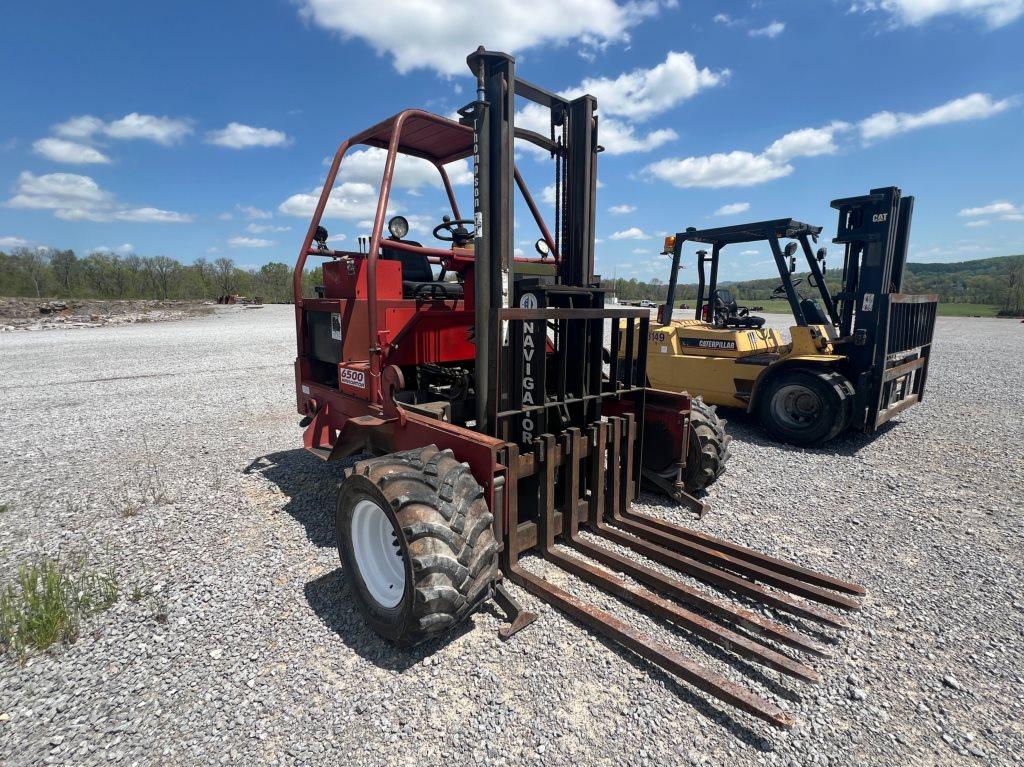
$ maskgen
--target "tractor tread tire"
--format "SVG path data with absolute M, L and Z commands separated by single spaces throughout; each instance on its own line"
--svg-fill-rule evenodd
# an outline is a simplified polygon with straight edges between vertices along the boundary
M 372 629 L 401 646 L 411 646 L 447 632 L 481 605 L 498 576 L 498 546 L 493 533 L 493 519 L 482 490 L 465 463 L 460 463 L 450 450 L 440 451 L 434 445 L 361 461 L 348 471 L 339 493 L 337 523 L 339 553 L 357 606 Z M 406 593 L 397 607 L 386 611 L 371 599 L 358 575 L 348 531 L 351 511 L 358 499 L 367 497 L 376 501 L 391 518 L 406 564 Z
M 707 405 L 700 396 L 691 398 L 690 428 L 691 434 L 686 463 L 683 469 L 682 478 L 687 492 L 693 494 L 703 492 L 723 474 L 731 454 L 729 447 L 732 437 L 725 432 L 726 420 L 719 418 L 716 406 Z

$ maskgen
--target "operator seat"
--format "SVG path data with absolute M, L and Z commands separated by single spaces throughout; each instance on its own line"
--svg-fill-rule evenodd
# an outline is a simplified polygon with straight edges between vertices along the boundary
M 465 289 L 462 284 L 435 280 L 427 255 L 387 247 L 384 239 L 381 246 L 381 257 L 385 260 L 399 261 L 402 271 L 403 298 L 414 298 L 427 299 L 431 298 L 448 299 L 463 298 Z M 406 244 L 422 247 L 419 242 L 398 240 Z
M 815 324 L 826 325 L 830 324 L 830 320 L 825 314 L 817 300 L 810 298 L 805 298 L 800 303 L 801 308 L 808 324 Z
M 713 295 L 714 315 L 717 321 L 726 327 L 762 328 L 766 318 L 750 315 L 748 307 L 740 307 L 731 295 L 730 291 L 726 289 L 717 289 Z

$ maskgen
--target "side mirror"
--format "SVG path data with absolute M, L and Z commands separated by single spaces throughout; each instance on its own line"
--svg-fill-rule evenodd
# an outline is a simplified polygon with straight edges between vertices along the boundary
M 793 242 L 790 242 L 785 246 L 784 253 L 786 257 L 793 257 L 796 252 L 798 247 L 797 243 Z
M 827 249 L 823 247 L 817 250 L 816 255 L 816 259 L 819 261 L 824 261 L 827 255 Z

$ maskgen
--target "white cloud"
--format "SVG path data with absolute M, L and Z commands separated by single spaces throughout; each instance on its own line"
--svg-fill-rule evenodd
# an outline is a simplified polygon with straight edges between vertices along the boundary
M 260 238 L 254 238 L 239 236 L 228 238 L 227 243 L 230 247 L 237 248 L 263 248 L 270 247 L 276 244 L 274 241 Z
M 0 237 L 0 248 L 18 248 L 25 247 L 29 244 L 28 240 L 22 238 L 10 236 L 6 236 L 4 237 Z
M 194 220 L 194 216 L 152 207 L 133 207 L 116 202 L 113 194 L 104 190 L 90 177 L 76 174 L 56 173 L 37 176 L 27 171 L 20 173 L 15 195 L 4 204 L 13 208 L 44 210 L 52 210 L 57 218 L 69 221 L 89 221 L 98 222 L 119 221 L 135 223 L 187 223 Z
M 105 124 L 101 119 L 93 116 L 86 115 L 72 118 L 65 122 L 54 126 L 53 128 L 54 132 L 61 136 L 68 138 L 77 139 L 87 138 L 92 136 L 103 128 Z
M 290 226 L 262 225 L 264 224 L 249 223 L 246 228 L 249 233 L 258 234 L 283 232 L 292 230 Z
M 1013 204 L 1003 201 L 996 201 L 987 205 L 978 207 L 966 208 L 959 211 L 958 215 L 962 217 L 974 217 L 1014 213 L 1018 210 Z
M 973 228 L 989 226 L 991 222 L 989 219 L 980 219 L 966 222 L 965 226 Z
M 657 148 L 670 141 L 675 140 L 678 136 L 673 129 L 659 129 L 651 131 L 641 136 L 637 135 L 633 126 L 614 119 L 606 119 L 601 121 L 600 126 L 599 143 L 605 147 L 607 155 L 618 155 L 637 152 L 647 152 Z
M 623 204 L 610 207 L 608 210 L 612 215 L 622 215 L 632 213 L 637 210 L 636 206 L 627 204 Z
M 851 127 L 848 123 L 840 121 L 834 121 L 827 126 L 820 128 L 806 128 L 788 133 L 774 142 L 765 150 L 764 154 L 775 162 L 784 163 L 792 159 L 800 157 L 810 157 L 835 153 L 838 149 L 835 139 L 836 134 L 848 131 Z
M 729 70 L 713 71 L 707 68 L 699 69 L 691 53 L 669 51 L 664 61 L 649 69 L 636 69 L 613 78 L 589 78 L 562 91 L 566 97 L 573 98 L 589 93 L 597 98 L 598 112 L 601 116 L 599 141 L 609 155 L 651 151 L 679 137 L 674 130 L 667 127 L 640 133 L 632 122 L 641 122 L 676 107 L 702 90 L 722 83 L 729 77 Z M 516 124 L 544 135 L 549 133 L 549 110 L 532 102 L 516 113 Z M 523 144 L 538 157 L 548 157 L 547 153 L 533 145 Z
M 110 214 L 110 218 L 114 220 L 137 223 L 188 223 L 194 220 L 194 216 L 151 207 L 121 209 Z M 87 219 L 88 220 L 104 220 L 103 218 Z
M 716 188 L 755 185 L 790 175 L 794 169 L 790 161 L 799 158 L 834 154 L 840 149 L 836 138 L 854 127 L 844 121 L 834 121 L 826 126 L 793 131 L 774 141 L 760 154 L 744 151 L 735 151 L 704 156 L 665 159 L 647 166 L 643 172 L 681 188 L 694 187 Z M 918 114 L 880 112 L 860 122 L 858 127 L 864 143 L 909 131 L 946 123 L 987 118 L 1018 104 L 1016 96 L 995 102 L 986 94 L 975 93 Z
M 749 36 L 754 37 L 765 37 L 772 39 L 780 35 L 785 29 L 785 23 L 774 21 L 761 28 L 752 29 L 748 31 Z
M 750 206 L 749 202 L 741 202 L 724 205 L 715 211 L 713 215 L 720 216 L 726 216 L 739 214 L 749 210 Z
M 566 94 L 570 99 L 588 93 L 597 98 L 599 112 L 604 116 L 615 115 L 638 121 L 642 121 L 673 108 L 705 88 L 717 86 L 728 78 L 729 70 L 714 72 L 707 68 L 698 68 L 695 59 L 690 53 L 669 51 L 664 61 L 649 69 L 638 69 L 622 74 L 615 78 L 586 78 L 577 87 L 569 90 Z
M 645 240 L 650 239 L 650 235 L 647 234 L 638 227 L 631 227 L 622 231 L 618 231 L 610 235 L 610 239 L 615 240 Z
M 236 209 L 248 219 L 269 219 L 274 215 L 269 211 L 263 210 L 255 206 L 236 204 Z M 225 214 L 229 217 L 223 220 L 230 220 L 232 214 Z
M 728 14 L 722 13 L 718 13 L 713 17 L 712 21 L 716 23 L 724 24 L 728 24 L 732 23 L 732 19 Z
M 374 217 L 377 204 L 377 191 L 371 184 L 355 182 L 343 182 L 334 186 L 323 215 L 328 218 L 334 217 L 357 221 Z M 283 214 L 310 219 L 318 203 L 322 188 L 314 188 L 308 192 L 291 195 L 277 208 Z
M 544 187 L 541 193 L 541 201 L 550 205 L 554 205 L 556 201 L 555 196 L 555 189 L 554 185 L 549 185 Z
M 1024 0 L 863 0 L 863 2 L 854 2 L 850 10 L 856 12 L 883 11 L 889 13 L 894 25 L 919 25 L 925 23 L 938 16 L 955 14 L 964 16 L 981 18 L 990 28 L 997 28 L 1013 22 L 1024 13 Z
M 55 162 L 74 164 L 104 164 L 110 162 L 110 158 L 92 146 L 62 138 L 49 137 L 36 140 L 32 145 L 34 152 Z
M 102 207 L 109 206 L 113 199 L 111 194 L 102 190 L 91 177 L 66 173 L 55 173 L 37 176 L 25 170 L 19 176 L 16 195 L 6 202 L 9 207 L 31 209 L 57 209 L 77 207 Z
M 193 132 L 191 125 L 191 120 L 185 119 L 141 114 L 133 112 L 119 119 L 109 123 L 103 128 L 104 134 L 112 138 L 121 139 L 144 139 L 166 146 L 178 143 Z
M 759 251 L 757 250 L 749 249 L 751 250 L 745 250 L 741 251 L 740 255 L 759 255 Z
M 1000 220 L 1017 222 L 1024 221 L 1024 212 L 1013 213 L 1007 214 L 1000 216 Z
M 653 163 L 645 168 L 646 173 L 680 188 L 700 187 L 715 188 L 752 186 L 789 175 L 794 170 L 791 165 L 778 163 L 767 157 L 744 151 L 734 151 L 727 153 L 718 153 L 708 156 L 681 158 L 670 158 Z
M 208 132 L 206 136 L 206 142 L 218 146 L 234 149 L 243 149 L 257 147 L 271 147 L 284 146 L 290 143 L 290 139 L 284 132 L 272 129 L 250 126 L 232 121 L 225 128 Z
M 760 154 L 739 150 L 705 156 L 666 159 L 647 166 L 643 172 L 682 188 L 694 187 L 715 188 L 752 186 L 789 175 L 794 169 L 789 160 L 835 153 L 838 149 L 835 136 L 850 129 L 850 124 L 839 121 L 835 121 L 821 128 L 806 128 L 788 133 L 771 144 Z
M 115 253 L 121 255 L 126 255 L 132 253 L 134 249 L 133 245 L 129 243 L 125 243 L 114 248 L 103 245 L 92 248 L 90 252 L 107 253 Z
M 548 48 L 573 41 L 582 48 L 600 48 L 610 43 L 628 40 L 628 29 L 657 12 L 660 4 L 654 0 L 619 2 L 615 0 L 566 0 L 556 3 L 545 0 L 453 0 L 443 5 L 431 2 L 403 0 L 297 0 L 303 16 L 322 28 L 337 32 L 343 39 L 360 38 L 381 55 L 389 55 L 397 71 L 403 74 L 419 68 L 432 69 L 445 75 L 467 75 L 466 55 L 477 47 L 484 31 L 490 49 L 516 54 L 534 48 Z
M 191 120 L 186 118 L 175 118 L 142 114 L 133 112 L 109 123 L 95 116 L 87 115 L 74 117 L 63 123 L 54 126 L 54 132 L 66 138 L 77 139 L 88 139 L 100 134 L 117 139 L 145 139 L 167 146 L 178 143 L 193 132 Z
M 383 176 L 383 171 L 387 152 L 379 148 L 367 148 L 348 152 L 343 159 L 338 176 L 338 181 L 366 183 L 379 186 Z M 417 189 L 423 186 L 443 187 L 442 178 L 432 163 L 422 159 L 405 155 L 399 155 L 396 160 L 396 167 L 393 179 L 393 188 L 410 189 Z M 461 160 L 446 165 L 445 169 L 453 185 L 467 185 L 472 183 L 472 174 L 467 161 Z
M 658 129 L 639 135 L 633 125 L 615 118 L 601 119 L 599 133 L 599 141 L 608 155 L 618 155 L 636 152 L 648 152 L 678 137 L 672 129 Z M 537 104 L 529 104 L 515 115 L 516 125 L 539 133 L 545 136 L 549 135 L 549 110 Z M 528 150 L 540 159 L 546 159 L 550 156 L 547 151 L 528 143 L 522 142 L 516 148 Z
M 862 139 L 866 142 L 888 138 L 895 135 L 937 125 L 990 118 L 1014 106 L 1020 101 L 1015 97 L 994 101 L 988 94 L 974 93 L 967 96 L 952 100 L 934 108 L 918 113 L 895 113 L 888 111 L 879 112 L 861 121 L 859 127 Z

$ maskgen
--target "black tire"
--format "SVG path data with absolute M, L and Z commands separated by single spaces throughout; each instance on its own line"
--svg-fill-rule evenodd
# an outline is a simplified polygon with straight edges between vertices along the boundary
M 801 368 L 783 370 L 772 377 L 759 394 L 756 407 L 759 419 L 767 432 L 775 439 L 801 447 L 818 446 L 833 439 L 849 425 L 852 411 L 853 389 L 849 381 L 836 371 Z
M 358 608 L 372 629 L 400 646 L 410 646 L 444 633 L 466 618 L 485 601 L 498 574 L 497 547 L 492 528 L 493 519 L 480 486 L 466 464 L 458 462 L 451 451 L 430 446 L 362 461 L 355 465 L 341 485 L 337 505 L 336 526 L 339 555 Z M 353 516 L 360 501 L 373 501 L 391 522 L 396 556 L 400 556 L 404 567 L 404 591 L 398 604 L 388 607 L 370 593 L 356 555 L 353 540 Z
M 723 474 L 730 456 L 729 445 L 732 438 L 725 431 L 726 420 L 718 418 L 716 406 L 707 405 L 700 396 L 691 399 L 690 432 L 686 463 L 683 469 L 682 476 L 687 492 L 691 494 L 702 493 Z
M 691 494 L 700 493 L 716 481 L 725 470 L 725 466 L 731 454 L 728 448 L 731 438 L 725 431 L 726 421 L 718 417 L 715 407 L 707 405 L 699 396 L 691 400 L 689 440 L 686 464 L 683 468 L 682 477 L 686 491 Z M 680 446 L 670 430 L 660 423 L 645 424 L 643 454 L 643 464 L 645 468 L 670 481 L 675 481 L 680 453 Z

